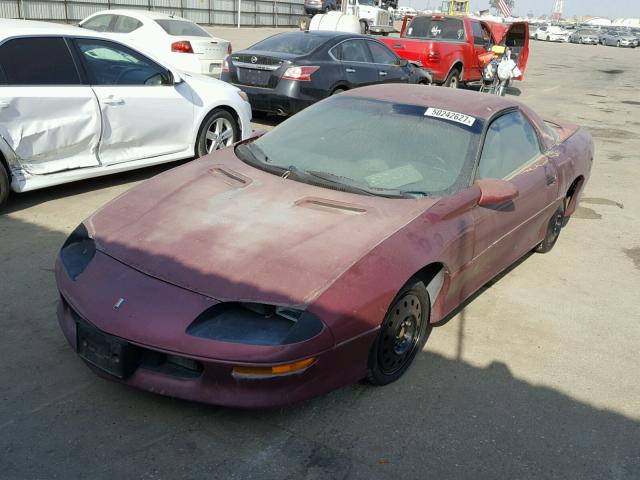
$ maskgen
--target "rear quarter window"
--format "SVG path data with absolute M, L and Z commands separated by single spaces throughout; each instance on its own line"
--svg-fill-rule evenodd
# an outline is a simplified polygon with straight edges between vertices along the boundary
M 464 23 L 461 19 L 455 18 L 436 18 L 429 16 L 416 16 L 411 22 L 406 32 L 406 37 L 411 38 L 418 38 L 444 40 L 462 41 L 466 39 Z

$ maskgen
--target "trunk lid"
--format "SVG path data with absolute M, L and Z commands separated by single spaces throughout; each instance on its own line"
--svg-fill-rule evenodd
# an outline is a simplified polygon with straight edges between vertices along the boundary
M 276 57 L 272 52 L 245 50 L 240 52 L 235 53 L 230 56 L 230 62 L 235 68 L 232 77 L 232 83 L 250 86 L 273 89 L 276 88 L 285 71 L 299 55 L 279 53 Z

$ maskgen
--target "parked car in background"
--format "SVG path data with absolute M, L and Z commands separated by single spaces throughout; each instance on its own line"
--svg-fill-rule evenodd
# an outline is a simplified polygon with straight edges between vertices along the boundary
M 597 45 L 599 42 L 599 32 L 595 30 L 578 29 L 569 36 L 569 42 L 573 43 L 584 44 Z
M 125 385 L 173 397 L 236 407 L 276 407 L 308 399 L 362 379 L 383 386 L 404 376 L 436 325 L 501 272 L 533 250 L 549 253 L 574 211 L 590 176 L 594 149 L 589 131 L 566 122 L 547 123 L 526 106 L 505 97 L 411 85 L 374 85 L 335 95 L 286 120 L 268 133 L 164 173 L 130 189 L 79 225 L 62 246 L 55 268 L 60 328 L 72 349 L 97 374 Z
M 326 13 L 333 10 L 336 10 L 337 6 L 337 0 L 304 0 L 304 5 L 305 13 L 309 15 L 313 15 L 322 13 Z
M 90 30 L 61 25 L 21 20 L 0 20 L 0 203 L 6 199 L 9 189 L 20 192 L 202 155 L 248 137 L 251 132 L 251 110 L 245 94 L 235 87 L 211 78 L 183 73 L 133 48 Z
M 534 38 L 537 40 L 541 40 L 555 42 L 568 42 L 569 40 L 570 32 L 562 27 L 556 26 L 541 26 L 535 31 Z
M 615 30 L 609 30 L 601 35 L 600 40 L 602 45 L 611 46 L 632 48 L 636 48 L 638 45 L 638 39 L 633 35 L 625 31 Z
M 306 32 L 290 32 L 274 35 L 244 50 L 236 52 L 225 60 L 222 79 L 242 89 L 248 96 L 254 110 L 285 115 L 291 115 L 326 97 L 354 88 L 377 83 L 404 83 L 431 84 L 430 73 L 400 58 L 384 44 L 372 37 L 356 34 L 327 31 L 310 31 Z
M 379 39 L 396 52 L 398 56 L 432 70 L 434 82 L 456 89 L 462 83 L 482 80 L 482 69 L 478 56 L 488 52 L 493 45 L 501 45 L 510 48 L 521 71 L 525 72 L 529 51 L 528 24 L 524 22 L 518 22 L 508 25 L 495 23 L 468 17 L 447 16 L 441 14 L 405 16 L 399 38 L 385 38 Z
M 201 27 L 187 19 L 154 11 L 134 10 L 119 10 L 115 9 L 97 12 L 80 22 L 80 27 L 107 34 L 112 38 L 143 49 L 182 71 L 219 77 L 224 57 L 233 51 L 230 41 L 215 37 Z

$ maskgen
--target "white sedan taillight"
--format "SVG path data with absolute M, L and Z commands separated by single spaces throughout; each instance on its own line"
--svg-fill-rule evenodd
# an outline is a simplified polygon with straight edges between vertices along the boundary
M 189 53 L 193 54 L 194 52 L 191 43 L 188 41 L 178 41 L 171 44 L 171 50 L 172 52 L 183 53 Z

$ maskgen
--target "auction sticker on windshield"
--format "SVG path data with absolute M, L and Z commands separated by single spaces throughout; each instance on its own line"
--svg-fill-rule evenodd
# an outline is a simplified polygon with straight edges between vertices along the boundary
M 425 112 L 425 116 L 444 119 L 452 121 L 466 125 L 470 127 L 474 125 L 476 118 L 457 112 L 441 109 L 429 107 Z

